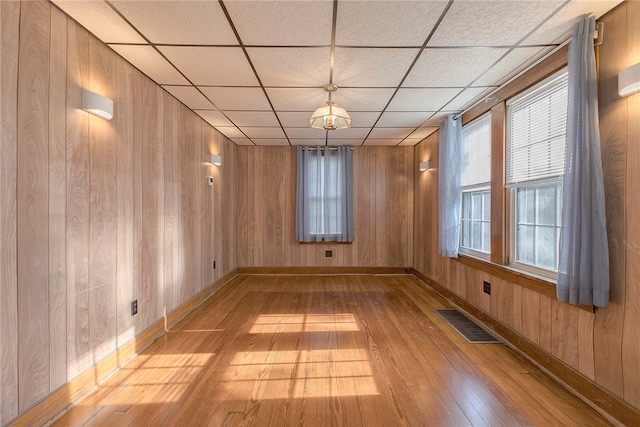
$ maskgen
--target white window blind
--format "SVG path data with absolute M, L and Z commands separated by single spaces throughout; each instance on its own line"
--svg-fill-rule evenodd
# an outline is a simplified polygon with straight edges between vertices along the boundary
M 463 154 L 461 183 L 462 187 L 466 187 L 481 184 L 489 183 L 491 179 L 491 128 L 490 130 L 491 118 L 489 113 L 468 124 L 463 127 Z
M 545 81 L 523 95 L 513 99 L 507 103 L 507 184 L 516 184 L 520 182 L 547 179 L 562 176 L 564 171 L 567 105 L 567 73 L 565 69 L 550 79 Z

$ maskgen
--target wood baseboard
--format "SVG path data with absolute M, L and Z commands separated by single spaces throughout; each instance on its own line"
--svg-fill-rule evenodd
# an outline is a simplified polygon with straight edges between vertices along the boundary
M 371 274 L 409 274 L 406 267 L 351 267 L 315 266 L 313 267 L 241 267 L 237 269 L 237 274 L 244 274 L 248 275 L 257 274 L 281 275 L 292 274 L 300 275 L 335 274 L 360 274 L 364 275 Z
M 408 268 L 409 272 L 429 286 L 493 330 L 524 355 L 555 377 L 571 391 L 577 392 L 585 399 L 589 401 L 592 407 L 599 409 L 625 425 L 640 425 L 640 412 L 580 373 L 545 351 L 516 332 L 466 300 L 430 278 L 413 268 Z
M 162 336 L 170 329 L 219 290 L 238 274 L 236 269 L 211 285 L 156 322 L 83 373 L 49 395 L 45 399 L 11 422 L 8 426 L 26 426 L 43 425 L 60 415 L 76 401 L 91 392 L 108 377 L 126 365 L 137 355 Z

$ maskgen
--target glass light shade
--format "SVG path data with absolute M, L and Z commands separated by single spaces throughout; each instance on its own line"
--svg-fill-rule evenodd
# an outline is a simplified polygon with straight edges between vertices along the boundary
M 310 127 L 319 129 L 330 130 L 349 128 L 351 125 L 352 120 L 348 113 L 336 101 L 329 100 L 316 109 L 309 119 L 309 123 Z
M 640 62 L 633 65 L 619 72 L 618 80 L 619 96 L 627 96 L 639 91 L 640 91 Z

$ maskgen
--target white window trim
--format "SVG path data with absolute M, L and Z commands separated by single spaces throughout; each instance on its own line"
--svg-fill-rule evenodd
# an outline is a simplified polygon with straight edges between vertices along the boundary
M 461 229 L 460 235 L 459 252 L 470 256 L 488 261 L 492 260 L 491 259 L 491 249 L 487 252 L 480 251 L 476 249 L 464 246 L 463 246 L 462 242 L 463 238 L 463 233 Z M 462 193 L 468 193 L 482 191 L 487 190 L 491 191 L 490 183 L 484 183 L 467 186 L 462 189 Z M 491 246 L 491 233 L 489 236 L 489 246 Z M 461 228 L 462 226 L 463 215 L 461 213 Z M 491 221 L 489 219 L 489 226 L 491 225 Z

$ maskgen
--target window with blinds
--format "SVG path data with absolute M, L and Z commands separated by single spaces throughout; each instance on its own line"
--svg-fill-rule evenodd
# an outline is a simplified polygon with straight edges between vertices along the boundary
M 460 251 L 473 254 L 486 258 L 490 251 L 490 192 L 491 170 L 491 118 L 489 113 L 463 127 L 462 156 L 462 174 L 461 178 L 462 192 L 462 213 L 461 218 Z
M 563 70 L 530 89 L 523 94 L 507 102 L 506 184 L 510 192 L 510 236 L 509 263 L 519 268 L 555 279 L 557 270 L 562 201 L 562 177 L 564 173 L 568 90 L 567 85 L 567 71 Z

